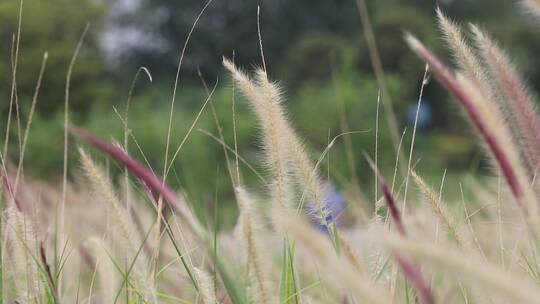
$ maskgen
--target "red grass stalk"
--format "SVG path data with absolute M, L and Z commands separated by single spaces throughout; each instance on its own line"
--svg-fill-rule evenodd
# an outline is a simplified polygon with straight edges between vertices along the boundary
M 151 170 L 134 159 L 122 149 L 111 144 L 107 143 L 88 132 L 70 124 L 69 129 L 72 134 L 93 146 L 107 155 L 125 167 L 141 181 L 149 190 L 157 205 L 161 196 L 174 211 L 182 215 L 189 223 L 194 232 L 201 236 L 203 231 L 200 225 L 188 210 L 186 202 L 177 196 L 173 190 L 160 178 L 154 174 Z
M 138 178 L 150 192 L 157 206 L 158 214 L 164 221 L 167 231 L 179 256 L 195 287 L 198 289 L 197 284 L 184 258 L 180 252 L 174 240 L 173 232 L 168 222 L 163 213 L 163 209 L 159 208 L 161 198 L 163 198 L 170 208 L 181 215 L 196 236 L 197 236 L 206 242 L 206 238 L 204 229 L 190 211 L 185 201 L 181 200 L 169 186 L 161 179 L 154 174 L 152 170 L 143 165 L 134 159 L 121 148 L 105 142 L 88 132 L 70 124 L 69 128 L 70 132 L 79 138 L 93 146 L 107 155 L 119 163 Z
M 70 132 L 82 140 L 88 143 L 109 156 L 126 167 L 133 174 L 148 187 L 155 201 L 160 196 L 170 204 L 174 205 L 180 202 L 174 191 L 150 170 L 146 167 L 134 159 L 122 149 L 111 144 L 106 143 L 92 134 L 84 130 L 70 124 L 69 128 Z
M 393 250 L 392 253 L 406 278 L 409 280 L 417 291 L 420 298 L 424 304 L 431 304 L 435 303 L 431 290 L 430 284 L 425 280 L 418 265 L 416 265 L 410 260 Z M 397 206 L 396 201 L 385 179 L 379 172 L 370 158 L 366 155 L 368 161 L 374 172 L 377 176 L 381 189 L 386 201 L 393 221 L 400 235 L 406 238 L 407 234 L 402 219 L 401 214 Z
M 413 285 L 418 292 L 418 294 L 424 304 L 434 304 L 434 299 L 431 290 L 430 284 L 425 280 L 421 272 L 420 268 L 408 259 L 396 252 L 393 252 L 397 262 L 403 273 Z M 402 220 L 401 214 L 396 204 L 396 201 L 389 188 L 385 179 L 380 175 L 378 175 L 379 181 L 384 196 L 390 211 L 391 217 L 395 224 L 398 231 L 403 237 L 408 237 Z
M 394 198 L 384 178 L 379 176 L 379 180 L 380 186 L 387 203 L 392 218 L 395 224 L 397 229 L 401 235 L 406 236 L 406 231 L 402 221 L 401 215 L 399 211 Z
M 48 281 L 50 285 L 51 292 L 55 300 L 55 303 L 60 303 L 58 292 L 51 269 L 47 261 L 47 260 L 44 247 L 43 242 L 41 242 L 40 247 L 40 256 L 44 271 Z
M 78 249 L 78 251 L 82 259 L 88 266 L 92 268 L 95 267 L 95 263 L 96 263 L 93 258 L 84 246 L 79 246 Z
M 479 45 L 482 49 L 486 62 L 490 67 L 493 74 L 501 85 L 507 97 L 506 102 L 509 105 L 519 129 L 521 137 L 522 148 L 533 174 L 540 166 L 540 120 L 537 115 L 534 98 L 529 92 L 521 77 L 511 63 L 504 51 L 499 48 L 493 40 L 476 26 L 470 25 Z
M 4 193 L 6 199 L 8 199 L 10 195 L 11 196 L 18 211 L 22 213 L 22 203 L 19 199 L 14 191 L 12 186 L 8 179 L 7 172 L 6 172 L 2 169 L 0 169 L 0 177 L 4 186 L 7 191 L 8 192 Z
M 435 302 L 433 296 L 431 292 L 431 287 L 429 283 L 425 280 L 418 266 L 411 262 L 411 261 L 396 253 L 394 253 L 396 259 L 401 269 L 404 274 L 414 286 L 418 293 L 418 295 L 422 302 L 426 304 L 434 304 Z
M 422 45 L 417 39 L 410 35 L 406 35 L 405 39 L 413 51 L 423 60 L 428 64 L 430 70 L 438 81 L 442 85 L 456 98 L 465 110 L 470 119 L 481 135 L 487 144 L 499 166 L 513 194 L 520 204 L 524 194 L 523 190 L 518 180 L 517 174 L 511 164 L 509 157 L 497 141 L 496 136 L 482 117 L 479 110 L 472 99 L 464 90 L 451 70 L 438 58 L 429 50 Z

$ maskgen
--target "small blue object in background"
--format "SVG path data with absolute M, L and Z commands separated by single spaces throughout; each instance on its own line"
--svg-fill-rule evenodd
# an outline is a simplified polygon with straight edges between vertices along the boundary
M 417 128 L 425 129 L 431 126 L 433 118 L 431 107 L 426 99 L 422 99 L 419 110 L 418 115 Z M 414 126 L 416 115 L 417 107 L 417 103 L 413 103 L 409 108 L 406 115 L 406 123 L 410 126 Z
M 314 225 L 319 229 L 326 232 L 328 231 L 327 225 L 329 226 L 335 223 L 337 225 L 340 214 L 342 213 L 347 206 L 346 200 L 341 191 L 334 186 L 328 183 L 324 186 L 326 190 L 326 196 L 324 200 L 324 213 L 326 216 L 324 220 L 326 222 L 321 221 L 319 214 L 319 209 L 318 211 L 312 201 L 307 204 L 308 208 L 313 216 L 312 220 Z

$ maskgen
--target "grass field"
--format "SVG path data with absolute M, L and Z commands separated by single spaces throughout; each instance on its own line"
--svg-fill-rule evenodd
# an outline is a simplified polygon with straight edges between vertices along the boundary
M 419 59 L 414 63 L 426 68 L 418 87 L 415 123 L 406 137 L 395 120 L 383 75 L 378 75 L 379 98 L 370 105 L 377 109 L 375 123 L 369 130 L 352 130 L 347 119 L 340 118 L 342 133 L 329 139 L 324 149 L 314 152 L 289 113 L 282 88 L 267 75 L 263 41 L 260 35 L 261 68 L 243 69 L 230 58 L 222 58 L 229 88 L 234 92 L 230 116 L 233 138 L 226 140 L 211 101 L 218 85 L 205 85 L 206 100 L 200 109 L 193 112 L 181 141 L 172 138 L 178 75 L 167 117 L 159 118 L 168 122 L 167 136 L 159 140 L 166 146 L 161 168 L 152 167 L 144 155 L 130 126 L 138 122 L 129 117 L 130 92 L 125 112 L 115 112 L 123 125 L 123 136 L 109 141 L 70 122 L 70 76 L 85 38 L 85 29 L 73 54 L 66 78 L 62 177 L 46 179 L 25 175 L 25 159 L 29 134 L 40 127 L 33 119 L 42 81 L 47 72 L 48 56 L 45 52 L 30 108 L 19 116 L 16 80 L 10 86 L 12 91 L 1 158 L 2 225 L 1 266 L 2 298 L 5 303 L 482 303 L 536 303 L 540 301 L 540 220 L 539 216 L 540 184 L 536 178 L 540 164 L 540 122 L 536 97 L 512 62 L 512 56 L 479 25 L 459 25 L 437 8 L 435 15 L 442 41 L 452 54 L 454 63 L 446 63 L 411 33 L 404 33 L 404 42 Z M 424 90 L 428 84 L 448 93 L 469 123 L 470 133 L 492 166 L 489 176 L 477 174 L 447 176 L 445 168 L 420 168 L 415 151 L 418 118 Z M 199 181 L 198 188 L 215 199 L 201 204 L 185 189 L 174 189 L 169 183 L 175 173 L 173 165 L 195 131 L 212 137 L 224 159 L 219 173 L 229 181 L 239 215 L 233 219 L 229 206 L 220 206 L 219 193 L 210 181 Z M 237 141 L 238 108 L 246 106 L 250 112 L 257 157 L 246 158 Z M 343 144 L 348 172 L 331 175 L 331 151 Z M 380 163 L 379 131 L 384 128 L 390 134 L 392 163 Z M 350 144 L 351 136 L 364 132 L 375 132 L 375 142 L 363 151 L 354 150 Z M 373 181 L 373 189 L 362 189 L 355 172 L 355 158 L 367 164 L 364 177 Z M 219 131 L 214 134 L 198 128 L 199 118 L 210 111 Z M 540 21 L 540 2 L 524 1 L 533 27 Z M 223 213 L 235 223 L 233 229 L 220 229 Z M 369 17 L 358 0 L 364 28 L 370 33 Z M 377 48 L 368 43 L 377 75 Z M 137 75 L 152 81 L 151 72 L 141 67 Z M 336 175 L 350 187 L 336 189 Z M 18 153 L 10 153 L 9 142 L 17 142 Z M 72 166 L 68 158 L 76 155 L 78 165 Z M 246 184 L 246 175 L 254 176 L 255 183 Z M 15 79 L 17 60 L 15 55 L 13 73 Z

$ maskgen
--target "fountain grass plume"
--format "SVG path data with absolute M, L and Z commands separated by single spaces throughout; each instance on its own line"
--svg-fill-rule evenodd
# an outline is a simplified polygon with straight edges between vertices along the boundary
M 412 35 L 406 34 L 405 39 L 413 51 L 428 64 L 431 71 L 439 82 L 457 99 L 480 134 L 486 143 L 490 152 L 501 170 L 511 191 L 519 204 L 524 207 L 526 212 L 531 213 L 536 209 L 534 202 L 526 192 L 530 192 L 528 190 L 527 179 L 523 171 L 518 154 L 515 150 L 515 145 L 509 135 L 504 123 L 497 109 L 487 107 L 484 98 L 473 86 L 470 80 L 459 74 L 455 75 L 447 66 Z
M 186 202 L 178 197 L 171 188 L 148 168 L 138 162 L 120 148 L 105 142 L 88 132 L 75 126 L 71 125 L 70 128 L 71 133 L 106 154 L 126 168 L 133 174 L 156 195 L 163 198 L 169 205 L 172 209 L 182 216 L 194 234 L 201 240 L 208 250 L 211 250 L 210 240 L 207 231 L 200 223 L 188 207 Z M 243 289 L 232 279 L 229 268 L 221 257 L 216 256 L 214 261 L 215 266 L 219 273 L 227 290 L 228 294 L 235 303 L 244 303 Z M 169 225 L 166 230 L 168 232 L 176 251 L 196 289 L 198 289 L 192 273 L 183 256 L 179 250 L 173 236 Z M 156 205 L 159 202 L 155 201 Z
M 329 226 L 327 219 L 329 215 L 325 200 L 326 194 L 324 184 L 319 175 L 317 168 L 308 155 L 302 141 L 286 118 L 284 109 L 278 112 L 283 113 L 280 120 L 283 125 L 283 137 L 286 142 L 286 154 L 289 155 L 293 174 L 303 191 L 302 199 L 306 198 L 315 204 L 314 216 L 323 226 Z M 277 84 L 269 82 L 266 72 L 262 70 L 257 70 L 256 75 L 257 83 L 263 94 L 269 96 L 272 101 L 273 99 L 278 107 L 282 102 L 282 94 Z
M 326 225 L 327 211 L 324 200 L 325 196 L 323 184 L 312 161 L 305 151 L 304 145 L 294 130 L 287 118 L 286 112 L 282 105 L 283 100 L 281 90 L 276 84 L 269 81 L 266 72 L 260 69 L 255 72 L 255 81 L 236 68 L 233 63 L 224 58 L 223 63 L 226 69 L 230 72 L 238 87 L 247 98 L 261 125 L 263 134 L 262 138 L 269 167 L 273 173 L 275 181 L 271 191 L 279 194 L 278 203 L 288 209 L 294 208 L 285 201 L 290 201 L 292 196 L 291 172 L 296 182 L 301 186 L 303 193 L 299 209 L 303 204 L 303 200 L 307 199 L 315 204 L 315 216 L 320 223 Z
M 254 203 L 252 199 L 242 187 L 236 187 L 235 191 L 240 210 L 241 224 L 241 237 L 244 244 L 247 258 L 247 262 L 249 269 L 249 275 L 254 285 L 252 290 L 253 296 L 257 303 L 268 304 L 275 302 L 272 295 L 272 290 L 269 278 L 268 270 L 265 263 L 265 259 L 263 256 L 264 250 L 258 236 L 262 233 L 255 218 L 254 220 Z
M 535 303 L 540 297 L 540 289 L 533 279 L 529 277 L 525 277 L 503 269 L 499 266 L 495 265 L 474 253 L 470 252 L 464 253 L 457 249 L 429 242 L 406 239 L 401 236 L 381 233 L 374 237 L 366 234 L 366 239 L 386 245 L 392 250 L 398 251 L 413 257 L 421 263 L 436 271 L 442 271 L 460 281 L 468 282 L 473 286 L 477 287 L 478 291 L 487 292 L 491 295 L 497 295 L 497 297 L 506 300 L 506 303 Z
M 193 232 L 200 237 L 204 236 L 204 229 L 197 220 L 189 209 L 186 202 L 175 194 L 173 190 L 149 169 L 134 159 L 120 148 L 105 142 L 88 132 L 71 124 L 69 128 L 72 134 L 85 141 L 106 154 L 124 166 L 142 182 L 153 194 L 154 198 L 161 196 L 168 203 L 170 207 L 181 215 L 188 223 Z M 159 202 L 155 201 L 156 205 Z
M 90 237 L 84 244 L 80 251 L 83 258 L 94 270 L 93 271 L 97 273 L 99 286 L 100 286 L 100 296 L 102 303 L 113 303 L 114 301 L 115 290 L 118 286 L 115 274 L 113 271 L 114 267 L 109 255 L 110 250 L 104 242 L 103 240 L 97 237 Z
M 275 104 L 279 100 L 272 100 L 270 96 L 264 95 L 255 83 L 245 74 L 234 66 L 232 62 L 224 57 L 223 62 L 224 67 L 230 72 L 239 89 L 247 98 L 251 107 L 258 118 L 262 133 L 261 137 L 265 154 L 265 160 L 272 176 L 269 188 L 272 193 L 273 201 L 281 208 L 288 210 L 295 210 L 292 204 L 293 198 L 293 193 L 287 152 L 282 135 L 284 133 L 283 110 Z
M 32 302 L 41 296 L 41 292 L 39 284 L 39 272 L 38 265 L 35 258 L 38 245 L 36 239 L 36 231 L 31 222 L 27 219 L 23 213 L 15 208 L 11 207 L 6 209 L 5 215 L 5 223 L 3 223 L 4 237 L 11 241 L 9 253 L 10 262 L 7 270 L 3 267 L 2 272 L 6 277 L 11 276 L 10 280 L 13 282 L 15 295 L 22 303 Z M 2 251 L 2 255 L 6 254 L 3 246 Z
M 79 152 L 83 168 L 88 180 L 89 180 L 96 192 L 98 192 L 112 208 L 115 216 L 116 222 L 119 226 L 125 242 L 128 246 L 127 249 L 131 252 L 137 252 L 137 244 L 141 241 L 137 239 L 133 223 L 130 218 L 128 210 L 121 206 L 120 201 L 111 185 L 113 184 L 111 182 L 106 176 L 103 170 L 97 166 L 87 153 L 83 149 L 79 147 Z
M 489 68 L 490 74 L 502 90 L 503 94 L 502 102 L 512 114 L 513 121 L 518 138 L 523 150 L 523 154 L 529 166 L 529 173 L 534 174 L 540 167 L 540 119 L 537 112 L 535 99 L 506 54 L 489 36 L 477 26 L 471 24 L 471 30 L 474 35 L 475 41 L 478 48 L 482 53 L 484 61 Z
M 473 50 L 468 44 L 458 24 L 451 20 L 437 7 L 436 11 L 439 28 L 442 33 L 446 43 L 451 50 L 455 61 L 460 69 L 469 77 L 474 80 L 480 85 L 484 85 L 487 83 L 485 75 L 486 76 L 476 55 Z
M 485 98 L 491 107 L 498 107 L 497 103 L 497 99 L 495 95 L 496 90 L 488 79 L 487 72 L 483 66 L 481 60 L 469 45 L 459 25 L 455 22 L 451 20 L 438 8 L 436 10 L 439 28 L 443 35 L 448 46 L 452 52 L 453 57 L 461 72 L 470 79 L 475 82 L 476 86 Z
M 463 240 L 458 228 L 455 223 L 455 219 L 451 216 L 446 208 L 441 201 L 433 191 L 419 175 L 414 171 L 410 171 L 417 185 L 420 189 L 423 195 L 426 197 L 440 221 L 444 224 L 455 240 L 458 245 L 462 247 L 464 245 Z
M 194 272 L 199 283 L 200 289 L 199 287 L 199 292 L 201 296 L 203 304 L 213 304 L 218 303 L 215 292 L 213 284 L 212 277 L 205 271 L 201 268 L 194 267 Z
M 526 12 L 530 14 L 535 17 L 539 22 L 540 20 L 540 0 L 522 0 L 521 2 L 523 7 L 525 8 Z
M 364 266 L 359 255 L 355 249 L 353 247 L 348 238 L 346 238 L 344 234 L 339 231 L 338 231 L 337 235 L 339 240 L 340 249 L 342 253 L 348 260 L 352 265 L 358 272 L 363 273 L 366 271 Z

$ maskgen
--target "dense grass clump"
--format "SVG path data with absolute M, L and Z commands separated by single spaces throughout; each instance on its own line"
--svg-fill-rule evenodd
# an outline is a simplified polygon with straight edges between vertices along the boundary
M 280 87 L 268 78 L 265 65 L 251 73 L 242 72 L 230 59 L 223 59 L 224 68 L 230 74 L 235 92 L 240 92 L 257 122 L 260 158 L 266 172 L 258 173 L 260 188 L 252 189 L 245 184 L 242 171 L 246 168 L 256 171 L 242 156 L 235 141 L 226 144 L 220 129 L 213 137 L 222 144 L 226 162 L 224 166 L 232 185 L 240 216 L 233 231 L 220 231 L 217 226 L 219 207 L 207 208 L 189 199 L 189 193 L 173 189 L 167 182 L 172 164 L 191 134 L 214 91 L 208 89 L 208 97 L 177 148 L 169 147 L 173 117 L 171 108 L 164 168 L 156 169 L 132 156 L 126 148 L 131 140 L 136 141 L 129 128 L 127 111 L 122 118 L 125 129 L 123 143 L 109 142 L 69 123 L 69 75 L 74 67 L 81 41 L 75 52 L 67 79 L 65 106 L 64 173 L 60 188 L 50 181 L 33 180 L 23 172 L 26 142 L 47 59 L 45 54 L 28 120 L 22 137 L 19 156 L 7 155 L 7 147 L 2 153 L 2 296 L 6 303 L 453 303 L 534 303 L 540 300 L 539 271 L 540 220 L 538 213 L 540 190 L 536 176 L 540 167 L 540 118 L 536 109 L 536 99 L 497 42 L 478 26 L 470 24 L 467 32 L 437 9 L 439 27 L 453 55 L 457 69 L 451 68 L 411 34 L 406 34 L 405 41 L 426 66 L 419 97 L 432 76 L 454 97 L 483 146 L 493 166 L 493 177 L 481 181 L 471 177 L 461 183 L 460 202 L 445 202 L 444 173 L 442 182 L 427 180 L 415 168 L 413 151 L 416 128 L 406 158 L 403 137 L 396 145 L 394 176 L 387 180 L 379 170 L 377 156 L 361 151 L 347 151 L 364 157 L 372 170 L 363 173 L 376 178 L 375 200 L 370 203 L 360 190 L 340 193 L 323 170 L 323 164 L 334 145 L 354 132 L 348 131 L 330 140 L 318 157 L 311 153 L 289 117 Z M 92 150 L 107 157 L 107 166 L 114 162 L 124 173 L 117 180 L 110 176 L 106 166 L 93 160 Z M 67 156 L 70 149 L 76 149 L 80 157 L 80 168 L 68 168 Z M 525 1 L 531 12 L 540 15 L 538 1 Z M 233 106 L 232 125 L 237 128 Z

